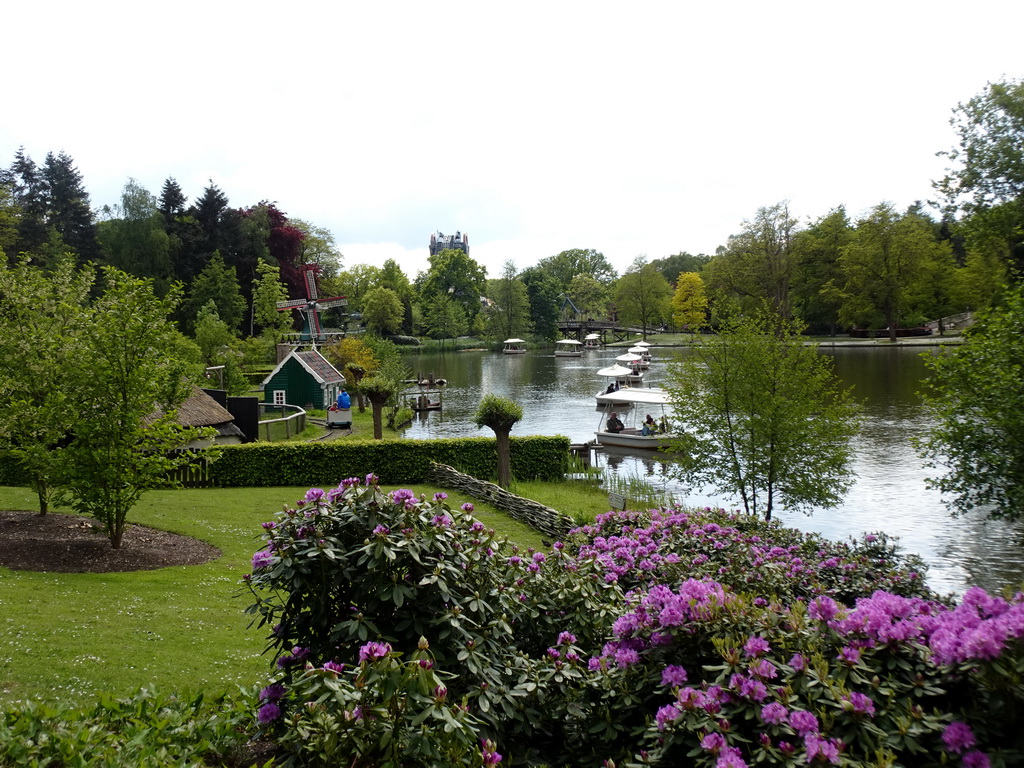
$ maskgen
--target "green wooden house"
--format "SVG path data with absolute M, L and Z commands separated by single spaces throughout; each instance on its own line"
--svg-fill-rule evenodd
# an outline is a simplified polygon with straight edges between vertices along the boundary
M 265 403 L 277 405 L 287 404 L 300 406 L 304 408 L 325 409 L 334 403 L 338 393 L 345 385 L 345 378 L 316 350 L 292 350 L 260 384 Z

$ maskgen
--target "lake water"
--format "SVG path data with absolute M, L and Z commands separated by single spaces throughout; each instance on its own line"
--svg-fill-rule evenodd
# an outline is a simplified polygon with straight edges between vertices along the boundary
M 1024 584 L 1024 525 L 983 521 L 978 517 L 951 518 L 938 493 L 925 487 L 928 473 L 910 440 L 929 427 L 918 396 L 926 370 L 920 355 L 934 352 L 935 348 L 907 347 L 872 348 L 838 347 L 821 349 L 834 359 L 836 373 L 864 404 L 865 424 L 855 444 L 855 484 L 839 508 L 817 510 L 810 516 L 779 511 L 775 515 L 787 525 L 839 540 L 879 530 L 898 537 L 904 550 L 920 555 L 930 566 L 928 581 L 938 591 L 960 593 L 973 584 L 994 591 Z M 605 349 L 586 352 L 582 358 L 557 358 L 549 351 L 531 351 L 524 355 L 477 352 L 407 355 L 406 360 L 413 372 L 447 379 L 442 410 L 419 414 L 404 435 L 414 438 L 493 435 L 489 429 L 478 429 L 471 421 L 483 394 L 492 393 L 512 399 L 523 407 L 524 415 L 511 434 L 561 434 L 580 444 L 592 439 L 600 418 L 594 398 L 609 382 L 596 374 L 624 350 Z M 655 488 L 682 495 L 665 461 L 621 453 L 598 453 L 598 464 L 624 478 L 639 477 Z M 688 354 L 685 348 L 652 348 L 654 360 L 647 375 L 649 385 L 664 384 L 666 364 Z M 729 499 L 698 491 L 682 497 L 687 505 L 734 507 Z

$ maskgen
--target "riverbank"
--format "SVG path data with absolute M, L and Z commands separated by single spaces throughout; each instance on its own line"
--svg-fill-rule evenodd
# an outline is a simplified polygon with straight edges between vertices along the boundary
M 846 335 L 818 337 L 807 337 L 805 343 L 826 347 L 851 347 L 872 348 L 915 347 L 922 346 L 926 347 L 959 345 L 965 341 L 965 337 L 958 334 L 948 334 L 943 336 L 900 337 L 894 343 L 887 338 L 853 338 Z M 648 335 L 647 340 L 652 347 L 690 347 L 704 337 L 699 335 L 665 333 Z M 637 340 L 608 343 L 609 348 L 627 348 L 635 345 Z

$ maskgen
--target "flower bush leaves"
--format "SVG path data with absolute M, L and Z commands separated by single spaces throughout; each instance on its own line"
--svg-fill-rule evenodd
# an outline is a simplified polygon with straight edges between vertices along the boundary
M 345 480 L 334 490 L 311 489 L 300 502 L 264 524 L 264 543 L 253 558 L 251 615 L 266 631 L 277 669 L 261 695 L 257 721 L 297 764 L 398 765 L 732 766 L 773 765 L 1014 765 L 1022 759 L 1022 729 L 1009 728 L 1022 713 L 1024 595 L 1002 598 L 972 589 L 959 604 L 928 591 L 923 566 L 880 533 L 840 544 L 720 510 L 659 510 L 607 513 L 544 552 L 524 551 L 494 536 L 465 509 L 451 509 L 442 492 L 429 499 L 401 489 L 385 494 L 373 475 Z

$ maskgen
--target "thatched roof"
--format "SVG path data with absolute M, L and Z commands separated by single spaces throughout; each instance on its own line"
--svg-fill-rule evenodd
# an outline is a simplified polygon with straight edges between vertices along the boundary
M 180 425 L 188 427 L 198 427 L 213 426 L 233 421 L 233 415 L 199 387 L 194 387 L 190 396 L 178 407 L 176 420 Z

